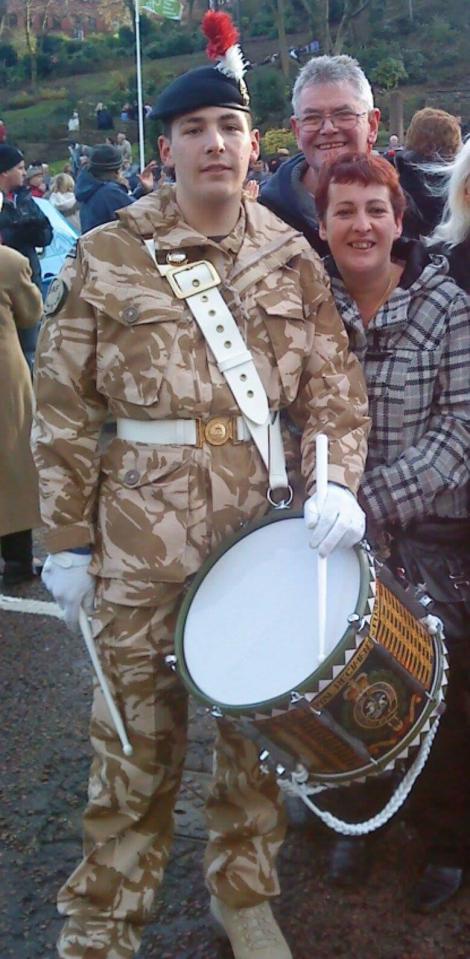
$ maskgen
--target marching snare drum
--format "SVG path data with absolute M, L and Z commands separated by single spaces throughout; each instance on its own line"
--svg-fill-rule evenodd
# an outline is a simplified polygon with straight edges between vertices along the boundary
M 302 515 L 275 513 L 238 534 L 205 563 L 185 597 L 176 627 L 176 657 L 178 670 L 188 690 L 217 717 L 229 719 L 285 765 L 303 764 L 313 782 L 344 784 L 390 768 L 422 740 L 441 709 L 446 660 L 441 638 L 430 634 L 420 621 L 426 611 L 405 593 L 386 571 L 376 574 L 374 560 L 368 548 L 336 549 L 328 559 L 328 596 L 325 658 L 320 663 L 316 633 L 316 553 L 309 547 L 308 534 Z

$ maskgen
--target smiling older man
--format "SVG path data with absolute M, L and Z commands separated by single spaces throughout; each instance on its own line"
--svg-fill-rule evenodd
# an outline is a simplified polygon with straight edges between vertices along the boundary
M 374 105 L 372 88 L 358 62 L 347 55 L 317 57 L 310 60 L 299 73 L 293 89 L 291 123 L 301 152 L 280 166 L 277 172 L 262 188 L 260 201 L 290 225 L 301 231 L 313 247 L 323 256 L 328 252 L 327 244 L 319 237 L 314 195 L 317 185 L 319 170 L 325 162 L 330 163 L 343 153 L 366 153 L 372 150 L 377 138 L 381 112 Z M 403 229 L 407 236 L 416 236 L 419 232 L 419 216 L 410 199 Z

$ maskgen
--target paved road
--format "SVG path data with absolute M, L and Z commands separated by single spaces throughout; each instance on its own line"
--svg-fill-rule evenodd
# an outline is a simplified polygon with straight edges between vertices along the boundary
M 2 732 L 2 794 L 0 816 L 2 847 L 0 895 L 0 959 L 52 959 L 60 921 L 55 914 L 54 897 L 59 885 L 77 861 L 80 853 L 80 811 L 84 803 L 89 755 L 87 724 L 91 679 L 90 667 L 81 640 L 68 634 L 60 622 L 49 617 L 0 611 L 0 637 L 2 661 L 0 688 L 0 716 Z M 467 887 L 438 917 L 418 917 L 408 911 L 407 896 L 419 865 L 420 849 L 404 825 L 397 821 L 380 845 L 374 872 L 367 886 L 351 893 L 330 889 L 324 880 L 328 838 L 312 819 L 307 830 L 291 830 L 279 861 L 284 895 L 275 907 L 293 947 L 295 959 L 331 959 L 366 956 L 370 959 L 470 959 L 470 891 Z M 193 707 L 187 769 L 176 813 L 176 837 L 172 859 L 159 898 L 155 923 L 147 930 L 140 959 L 229 959 L 231 951 L 217 939 L 207 913 L 207 898 L 202 877 L 202 860 L 205 832 L 202 808 L 210 765 L 211 721 L 199 707 Z M 18 596 L 49 599 L 39 584 L 16 591 Z

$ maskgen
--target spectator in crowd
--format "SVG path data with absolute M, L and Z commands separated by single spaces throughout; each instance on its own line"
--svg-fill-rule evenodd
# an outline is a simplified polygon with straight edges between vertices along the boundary
M 26 170 L 25 180 L 30 192 L 31 196 L 40 198 L 44 198 L 47 188 L 45 181 L 43 167 L 39 165 L 30 165 Z
M 139 165 L 127 160 L 122 160 L 121 173 L 127 182 L 129 190 L 132 192 L 138 188 L 139 184 Z
M 65 173 L 57 175 L 52 182 L 51 191 L 48 198 L 51 203 L 64 217 L 71 226 L 79 232 L 81 228 L 78 202 L 75 195 L 75 184 L 73 178 Z
M 50 171 L 49 164 L 45 162 L 41 162 L 40 164 L 42 168 L 44 180 L 46 187 L 46 195 L 50 189 L 52 181 L 52 176 Z
M 114 122 L 111 113 L 104 103 L 99 102 L 95 109 L 97 130 L 109 130 L 114 128 Z
M 79 171 L 89 168 L 92 150 L 92 148 L 84 147 L 85 152 L 80 155 L 79 162 Z
M 37 287 L 31 280 L 31 270 L 27 259 L 16 251 L 0 245 L 0 377 L 3 397 L 0 426 L 2 441 L 0 447 L 0 550 L 3 561 L 3 587 L 10 588 L 32 579 L 37 572 L 34 566 L 31 529 L 41 525 L 38 500 L 37 477 L 31 454 L 29 441 L 32 413 L 32 387 L 29 369 L 21 349 L 17 330 L 32 327 L 39 323 L 42 312 L 42 299 Z M 0 192 L 0 211 L 4 197 Z
M 67 129 L 69 134 L 76 133 L 80 130 L 80 120 L 78 112 L 74 111 L 69 119 L 67 123 Z
M 121 110 L 120 117 L 121 122 L 125 123 L 133 119 L 133 112 L 131 104 L 127 101 L 123 106 Z
M 126 137 L 125 133 L 120 132 L 117 134 L 116 141 L 117 147 L 121 155 L 122 161 L 128 161 L 132 164 L 132 147 L 130 141 Z
M 388 148 L 384 151 L 384 155 L 386 159 L 393 163 L 395 162 L 395 157 L 398 150 L 402 149 L 399 138 L 396 134 L 392 134 L 389 138 Z
M 446 183 L 444 197 L 446 204 L 442 220 L 430 236 L 430 252 L 441 252 L 448 258 L 450 275 L 460 287 L 470 294 L 470 140 L 467 140 L 453 161 L 444 172 Z
M 314 197 L 320 169 L 324 163 L 330 163 L 341 154 L 353 151 L 366 153 L 371 151 L 377 139 L 380 111 L 374 107 L 372 91 L 369 82 L 357 61 L 347 55 L 315 57 L 306 63 L 297 76 L 293 91 L 293 114 L 291 122 L 301 152 L 284 162 L 261 191 L 260 201 L 293 227 L 301 231 L 321 256 L 328 252 L 327 244 L 320 238 Z M 420 227 L 419 215 L 411 201 L 408 205 L 404 226 L 406 236 L 418 236 Z
M 23 154 L 18 149 L 7 144 L 0 144 L 0 191 L 3 195 L 3 207 L 0 213 L 0 236 L 3 244 L 17 250 L 29 260 L 33 281 L 41 291 L 41 270 L 37 249 L 49 245 L 52 239 L 53 232 L 49 221 L 31 196 L 30 192 L 24 184 L 26 173 Z M 20 331 L 20 339 L 26 357 L 32 369 L 39 325 Z
M 0 120 L 0 144 L 5 143 L 7 139 L 7 129 L 5 124 L 3 120 Z
M 426 765 L 414 787 L 408 808 L 425 847 L 426 866 L 412 894 L 412 907 L 426 913 L 445 903 L 462 885 L 465 866 L 470 865 L 470 709 L 470 663 L 468 626 L 470 611 L 470 300 L 449 277 L 445 258 L 430 255 L 420 240 L 400 240 L 405 200 L 396 171 L 382 156 L 360 155 L 343 156 L 320 170 L 316 199 L 322 237 L 327 240 L 333 257 L 326 260 L 336 304 L 348 332 L 351 349 L 362 362 L 369 393 L 372 422 L 366 467 L 358 496 L 367 516 L 367 536 L 377 555 L 394 573 L 416 588 L 421 583 L 432 601 L 426 610 L 443 621 L 450 666 L 445 711 Z M 336 881 L 350 882 L 355 867 L 354 847 L 363 855 L 365 839 L 343 838 L 336 842 Z M 361 790 L 367 810 L 367 783 Z
M 86 163 L 89 157 L 91 151 L 90 147 L 75 140 L 67 147 L 70 155 L 72 167 L 72 174 L 75 180 L 80 171 Z
M 396 154 L 395 163 L 403 189 L 412 196 L 419 210 L 422 222 L 420 232 L 424 235 L 429 234 L 438 223 L 442 216 L 444 201 L 438 190 L 438 179 L 425 169 L 428 164 L 453 161 L 462 144 L 460 123 L 457 118 L 443 110 L 427 107 L 414 114 L 405 138 L 405 148 Z
M 72 174 L 75 179 L 78 174 L 79 170 L 79 160 L 81 153 L 81 145 L 78 141 L 74 141 L 68 145 L 68 151 L 70 155 L 70 160 L 72 167 Z
M 247 181 L 254 181 L 260 185 L 266 182 L 270 178 L 270 174 L 267 162 L 261 157 L 251 163 L 250 166 L 247 177 Z
M 127 184 L 121 176 L 122 158 L 121 152 L 118 148 L 103 144 L 95 147 L 91 154 L 89 168 L 80 172 L 75 185 L 75 195 L 80 205 L 80 216 L 82 232 L 85 233 L 97 226 L 115 219 L 116 211 L 131 204 L 135 199 L 129 195 Z

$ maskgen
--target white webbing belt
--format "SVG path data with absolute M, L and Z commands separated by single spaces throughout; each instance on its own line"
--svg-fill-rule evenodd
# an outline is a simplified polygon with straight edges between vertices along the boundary
M 162 277 L 166 278 L 176 297 L 185 300 L 214 356 L 218 367 L 225 379 L 241 411 L 247 427 L 268 471 L 270 489 L 288 488 L 288 483 L 279 414 L 274 415 L 272 422 L 266 393 L 252 358 L 234 319 L 218 288 L 221 280 L 213 265 L 208 261 L 200 261 L 175 267 L 171 263 L 161 264 L 156 260 L 154 240 L 144 240 L 145 244 Z
M 196 419 L 184 419 L 140 420 L 118 418 L 116 421 L 117 437 L 128 442 L 143 443 L 154 445 L 198 445 L 199 440 L 198 431 L 198 425 Z M 236 419 L 236 439 L 240 441 L 246 441 L 251 438 L 243 417 L 239 416 Z

